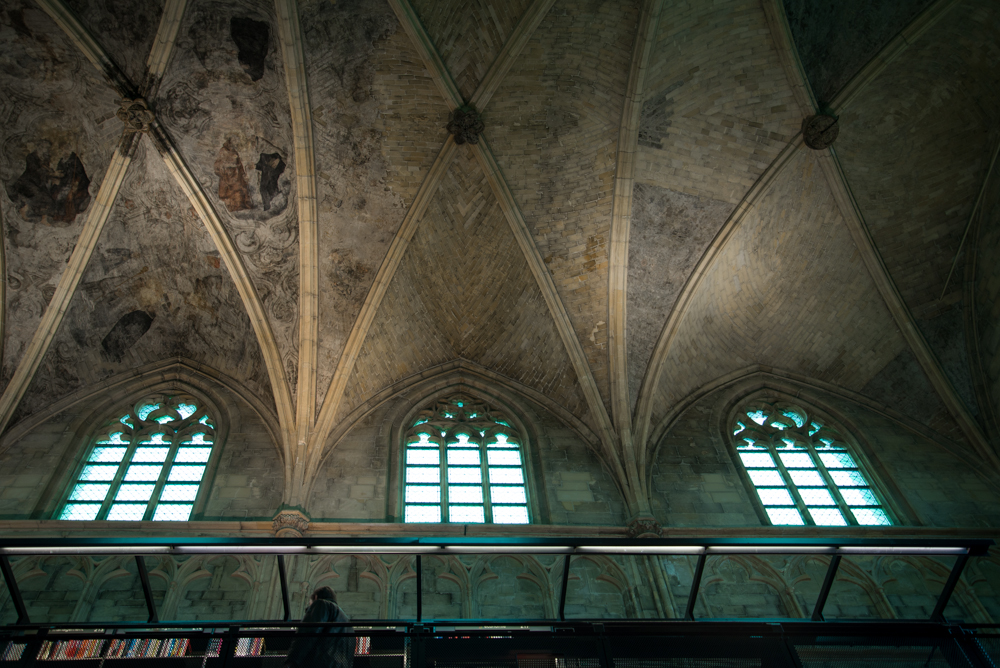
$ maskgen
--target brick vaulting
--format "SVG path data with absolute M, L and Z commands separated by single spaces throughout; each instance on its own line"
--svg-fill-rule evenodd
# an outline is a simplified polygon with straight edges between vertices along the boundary
M 459 387 L 507 407 L 533 445 L 539 523 L 623 528 L 640 517 L 662 527 L 761 525 L 721 435 L 734 403 L 758 390 L 822 406 L 898 492 L 949 470 L 956 487 L 897 503 L 900 524 L 995 526 L 1000 519 L 1000 180 L 1000 4 L 992 0 L 846 0 L 836 4 L 807 0 L 4 0 L 0 14 L 0 337 L 0 521 L 50 520 L 94 416 L 147 391 L 202 390 L 228 412 L 227 449 L 199 518 L 270 523 L 279 508 L 295 507 L 316 521 L 378 523 L 400 519 L 399 426 L 423 404 Z M 817 114 L 836 121 L 837 138 L 819 143 L 803 130 Z M 974 522 L 938 504 L 962 494 L 979 499 Z

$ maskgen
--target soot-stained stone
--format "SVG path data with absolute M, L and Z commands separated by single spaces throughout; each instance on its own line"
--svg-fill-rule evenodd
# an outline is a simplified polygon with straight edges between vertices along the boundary
M 123 315 L 102 341 L 102 355 L 107 359 L 117 362 L 121 362 L 127 352 L 151 327 L 154 316 L 146 312 L 138 310 Z
M 261 172 L 259 188 L 265 212 L 270 210 L 271 200 L 279 194 L 278 180 L 285 170 L 286 164 L 278 153 L 261 153 L 259 160 L 255 167 L 256 170 Z
M 839 0 L 835 3 L 824 0 L 783 0 L 789 25 L 802 65 L 820 103 L 830 103 L 847 82 L 898 33 L 908 25 L 933 0 Z
M 81 162 L 75 152 L 59 161 L 55 171 L 41 159 L 36 150 L 25 157 L 25 170 L 17 180 L 7 186 L 8 195 L 25 220 L 32 222 L 46 222 L 63 227 L 73 222 L 77 215 L 85 211 L 90 203 L 89 189 L 90 181 Z
M 233 148 L 231 140 L 227 140 L 223 145 L 218 154 L 214 166 L 215 173 L 219 178 L 219 198 L 223 201 L 230 212 L 251 209 L 252 205 L 248 182 L 244 168 L 238 152 Z
M 266 23 L 242 17 L 233 17 L 230 22 L 230 34 L 238 49 L 238 59 L 252 81 L 257 81 L 263 77 L 265 66 L 265 61 L 268 51 L 270 30 Z

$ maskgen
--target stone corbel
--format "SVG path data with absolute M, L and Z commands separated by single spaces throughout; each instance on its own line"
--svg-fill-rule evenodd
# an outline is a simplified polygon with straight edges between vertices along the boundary
M 630 520 L 627 525 L 627 534 L 629 538 L 657 538 L 661 537 L 661 527 L 658 521 L 654 518 L 650 516 L 637 516 Z
M 296 507 L 284 507 L 278 511 L 272 522 L 272 529 L 276 537 L 287 538 L 295 538 L 302 537 L 309 528 L 310 520 L 309 516 L 300 508 Z

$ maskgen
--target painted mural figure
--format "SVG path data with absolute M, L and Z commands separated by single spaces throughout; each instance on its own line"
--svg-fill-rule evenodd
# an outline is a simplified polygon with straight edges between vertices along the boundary
M 343 626 L 326 629 L 307 628 L 299 630 L 311 633 L 319 631 L 323 634 L 309 637 L 300 637 L 293 641 L 287 658 L 284 664 L 284 668 L 352 668 L 353 664 L 355 642 L 353 626 Z M 302 621 L 306 623 L 349 622 L 349 618 L 337 604 L 334 591 L 329 587 L 325 586 L 315 589 Z

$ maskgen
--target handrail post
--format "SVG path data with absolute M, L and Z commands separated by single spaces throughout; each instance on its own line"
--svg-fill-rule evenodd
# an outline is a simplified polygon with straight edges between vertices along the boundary
M 287 579 L 287 575 L 285 562 L 283 554 L 277 554 L 277 560 L 283 609 L 283 615 L 282 620 L 286 622 L 290 620 L 290 603 Z
M 688 600 L 684 619 L 690 621 L 694 621 L 694 610 L 706 559 L 706 551 L 698 555 L 698 560 L 696 565 L 691 589 Z
M 31 623 L 19 589 L 7 556 L 4 555 L 0 557 L 0 569 L 11 597 L 13 603 L 18 616 L 17 623 L 18 625 Z
M 931 615 L 930 620 L 936 622 L 944 622 L 944 611 L 954 590 L 958 583 L 963 570 L 969 558 L 969 554 L 966 553 L 958 556 L 958 557 L 939 597 L 935 607 Z
M 135 558 L 137 569 L 146 603 L 148 614 L 147 623 L 154 623 L 158 621 L 158 617 L 150 585 L 148 573 L 143 555 L 136 555 Z
M 561 622 L 565 620 L 565 606 L 568 589 L 568 580 L 570 569 L 571 554 L 567 554 L 564 559 L 563 570 L 563 578 L 562 578 L 560 595 L 558 613 L 558 618 Z
M 416 620 L 418 623 L 422 622 L 422 562 L 421 555 L 417 553 L 416 558 Z
M 812 621 L 824 621 L 823 610 L 835 579 L 838 568 L 842 558 L 841 554 L 834 554 L 831 558 L 822 586 L 817 598 L 811 617 Z

